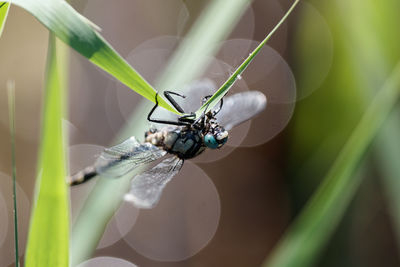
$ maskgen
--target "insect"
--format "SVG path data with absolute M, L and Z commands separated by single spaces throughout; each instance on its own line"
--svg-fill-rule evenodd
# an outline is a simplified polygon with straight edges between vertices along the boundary
M 175 120 L 157 119 L 151 117 L 158 106 L 157 93 L 155 100 L 156 104 L 151 110 L 147 118 L 150 122 L 166 125 L 160 129 L 153 128 L 145 133 L 145 141 L 141 143 L 133 136 L 122 143 L 104 150 L 93 165 L 68 178 L 68 184 L 75 185 L 83 183 L 98 175 L 108 178 L 117 178 L 129 173 L 139 166 L 159 159 L 167 155 L 171 155 L 152 168 L 132 178 L 130 191 L 125 196 L 125 200 L 132 202 L 139 208 L 153 208 L 158 202 L 165 186 L 181 169 L 185 160 L 198 156 L 207 148 L 212 149 L 219 149 L 228 141 L 228 131 L 237 125 L 252 118 L 266 108 L 266 98 L 263 93 L 256 91 L 238 93 L 222 99 L 216 109 L 206 110 L 198 119 L 193 113 L 186 113 L 173 97 L 174 95 L 185 99 L 185 96 L 172 91 L 165 91 L 164 96 L 182 115 Z M 203 105 L 212 95 L 207 95 L 201 101 Z

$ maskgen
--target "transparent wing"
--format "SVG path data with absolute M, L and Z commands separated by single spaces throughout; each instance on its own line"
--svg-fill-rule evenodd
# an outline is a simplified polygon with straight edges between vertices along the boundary
M 131 184 L 131 188 L 129 192 L 125 195 L 125 200 L 133 203 L 136 207 L 141 208 L 148 209 L 152 208 L 157 204 L 159 200 L 163 190 L 166 185 L 179 171 L 182 167 L 184 161 L 176 157 L 171 157 L 164 160 L 160 163 L 151 169 L 143 173 L 138 175 L 132 180 Z
M 117 145 L 110 148 L 106 148 L 102 153 L 95 163 L 95 167 L 97 174 L 103 177 L 108 178 L 117 178 L 127 173 L 132 170 L 139 165 L 151 162 L 165 155 L 167 152 L 149 143 L 141 143 L 137 141 L 135 137 L 131 137 L 122 143 Z
M 220 125 L 224 126 L 226 130 L 229 130 L 243 122 L 244 122 L 252 118 L 265 109 L 267 102 L 266 96 L 262 93 L 258 91 L 248 91 L 239 93 L 223 98 L 223 106 L 220 112 L 216 116 L 217 119 Z

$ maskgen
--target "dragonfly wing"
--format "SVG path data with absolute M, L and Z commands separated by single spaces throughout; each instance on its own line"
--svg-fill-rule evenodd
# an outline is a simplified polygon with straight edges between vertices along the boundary
M 165 155 L 167 152 L 149 143 L 141 143 L 137 141 L 135 137 L 131 137 L 122 143 L 117 145 L 110 148 L 106 148 L 102 153 L 95 163 L 95 167 L 97 174 L 103 177 L 108 178 L 117 178 L 129 172 L 138 166 L 147 163 L 149 163 Z
M 225 130 L 229 130 L 238 125 L 252 118 L 265 109 L 267 102 L 266 96 L 262 93 L 258 91 L 247 91 L 228 96 L 223 99 L 223 106 L 220 112 L 216 116 L 217 119 L 220 125 L 224 126 Z
M 151 169 L 143 173 L 138 175 L 132 180 L 131 184 L 131 188 L 129 192 L 125 195 L 125 200 L 133 203 L 136 207 L 140 208 L 149 209 L 154 207 L 158 202 L 161 196 L 163 190 L 166 185 L 179 171 L 182 167 L 183 163 L 183 160 L 176 157 L 171 157 L 164 160 L 157 165 Z

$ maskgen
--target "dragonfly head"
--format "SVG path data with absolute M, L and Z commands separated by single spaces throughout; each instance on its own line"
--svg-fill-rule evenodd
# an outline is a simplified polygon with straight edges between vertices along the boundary
M 227 142 L 228 138 L 228 132 L 222 127 L 216 124 L 211 126 L 209 130 L 204 136 L 204 143 L 208 148 L 215 149 L 220 148 Z

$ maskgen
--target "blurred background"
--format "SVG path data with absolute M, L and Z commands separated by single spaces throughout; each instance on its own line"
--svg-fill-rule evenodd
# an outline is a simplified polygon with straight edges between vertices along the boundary
M 138 210 L 125 202 L 108 225 L 89 266 L 260 266 L 322 180 L 362 115 L 400 57 L 400 38 L 398 33 L 400 2 L 395 0 L 380 1 L 366 0 L 321 0 L 301 2 L 230 91 L 260 90 L 268 97 L 268 107 L 257 118 L 232 130 L 228 146 L 185 163 L 181 172 L 167 187 L 157 207 L 151 210 Z M 11 79 L 16 83 L 16 138 L 18 197 L 21 239 L 20 246 L 24 250 L 36 172 L 48 31 L 29 14 L 18 7 L 12 7 L 0 43 L 0 238 L 0 266 L 14 266 L 11 185 L 11 161 L 6 82 Z M 399 250 L 400 232 L 400 169 L 399 113 L 397 107 L 380 134 L 366 154 L 355 175 L 361 177 L 361 185 L 338 228 L 315 262 L 315 266 L 400 266 Z M 153 85 L 168 60 L 209 1 L 172 0 L 168 1 L 145 0 L 80 0 L 73 0 L 71 5 L 102 29 L 102 34 L 129 63 Z M 64 124 L 69 134 L 69 165 L 71 174 L 92 163 L 103 148 L 115 144 L 118 133 L 132 114 L 145 119 L 148 111 L 134 110 L 142 98 L 71 50 L 68 111 Z M 254 0 L 242 16 L 216 56 L 211 58 L 206 71 L 193 82 L 218 87 L 226 79 L 283 16 L 292 2 L 284 0 Z M 71 190 L 71 222 L 75 221 L 88 194 L 95 184 L 95 180 Z M 155 88 L 161 90 L 175 88 Z

